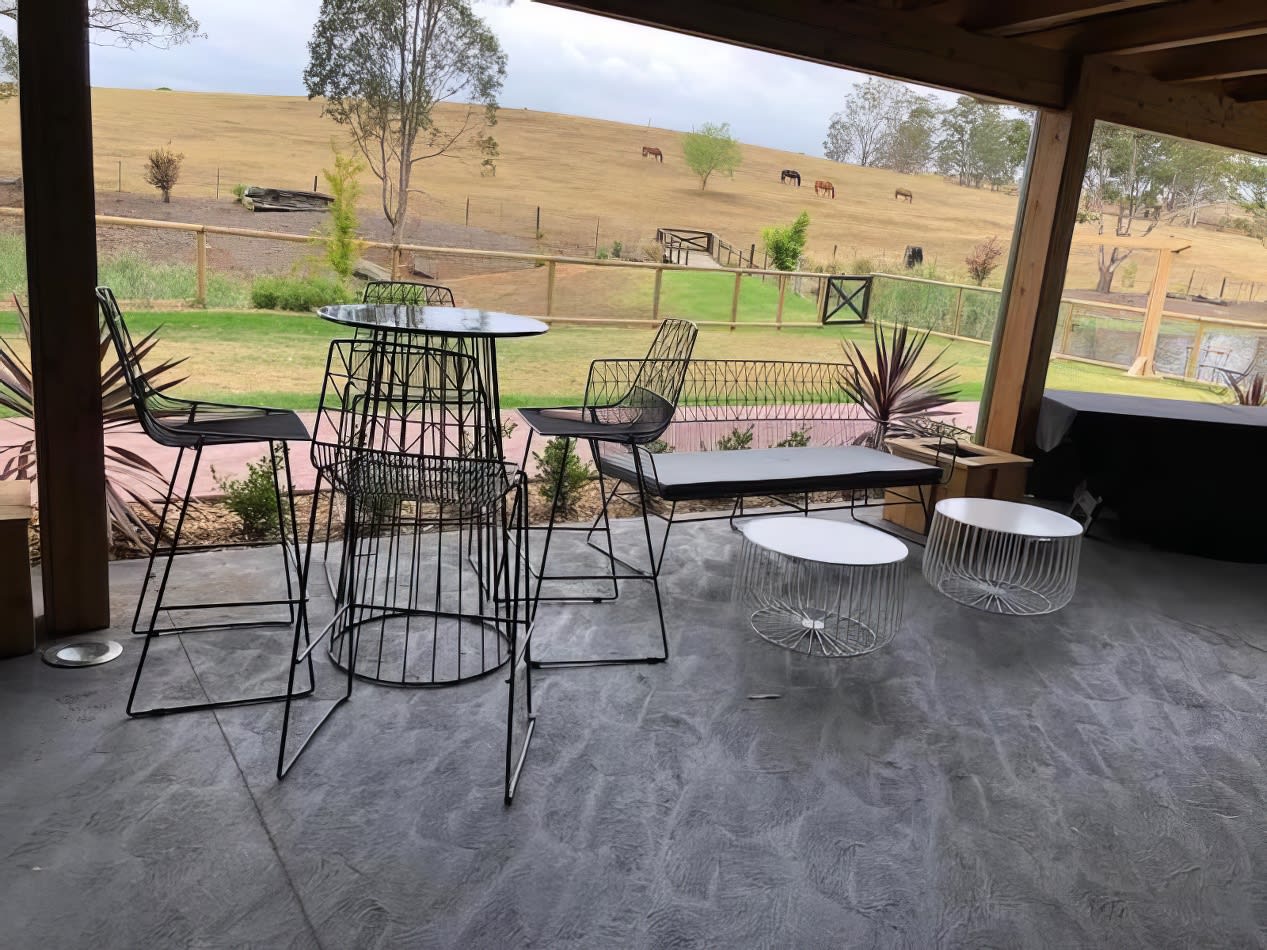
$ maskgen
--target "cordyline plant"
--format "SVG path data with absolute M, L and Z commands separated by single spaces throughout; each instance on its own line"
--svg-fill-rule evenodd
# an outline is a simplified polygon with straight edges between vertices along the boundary
M 151 462 L 112 441 L 112 434 L 137 420 L 129 390 L 108 331 L 103 321 L 100 342 L 101 365 L 102 421 L 105 432 L 105 464 L 108 537 L 145 552 L 153 542 L 155 527 L 130 505 L 136 504 L 157 523 L 159 514 L 153 499 L 161 499 L 167 491 L 167 480 Z M 0 337 L 0 407 L 14 412 L 29 436 L 19 443 L 0 446 L 0 479 L 37 479 L 34 431 L 34 391 L 32 373 L 24 357 L 6 340 Z M 182 360 L 164 360 L 141 374 L 154 391 L 166 391 L 184 379 L 166 379 Z M 157 331 L 151 332 L 133 346 L 134 362 L 139 364 L 150 354 L 157 342 Z M 15 296 L 14 300 L 28 349 L 30 345 L 30 320 Z
M 884 449 L 886 438 L 923 435 L 933 417 L 951 415 L 935 410 L 953 401 L 958 393 L 952 368 L 936 366 L 946 350 L 933 355 L 921 365 L 921 357 L 929 336 L 928 332 L 912 332 L 908 325 L 895 326 L 888 340 L 878 325 L 874 325 L 874 357 L 870 358 L 854 341 L 844 341 L 845 361 L 841 382 L 845 394 L 862 409 L 873 426 L 854 440 L 854 444 Z
M 1234 377 L 1228 374 L 1228 381 L 1238 404 L 1259 407 L 1267 407 L 1267 377 L 1260 373 L 1248 379 Z

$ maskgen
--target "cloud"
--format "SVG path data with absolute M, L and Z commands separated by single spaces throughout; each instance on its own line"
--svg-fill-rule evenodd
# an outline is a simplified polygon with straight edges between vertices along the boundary
M 512 4 L 476 2 L 476 10 L 494 29 L 509 57 L 508 76 L 501 97 L 502 104 L 687 130 L 704 122 L 730 122 L 734 135 L 746 142 L 819 155 L 827 123 L 851 85 L 864 77 L 845 71 L 521 0 Z M 320 4 L 318 0 L 188 0 L 208 38 L 174 50 L 93 48 L 92 73 L 94 85 L 151 88 L 159 85 L 188 90 L 302 95 L 308 41 Z

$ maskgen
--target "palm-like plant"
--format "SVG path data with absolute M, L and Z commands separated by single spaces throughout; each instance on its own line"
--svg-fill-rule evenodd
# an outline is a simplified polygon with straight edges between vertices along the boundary
M 951 415 L 936 410 L 954 400 L 958 393 L 953 370 L 948 367 L 938 368 L 937 363 L 945 353 L 944 349 L 920 363 L 930 333 L 914 331 L 904 324 L 894 327 L 889 339 L 878 325 L 873 325 L 874 357 L 870 358 L 855 341 L 844 341 L 845 361 L 841 382 L 845 394 L 860 407 L 872 424 L 871 428 L 854 440 L 854 444 L 883 449 L 887 438 L 894 436 L 912 436 L 922 434 L 933 417 Z
M 1267 407 L 1267 376 L 1259 372 L 1250 378 L 1236 377 L 1226 373 L 1227 378 L 1238 404 L 1259 407 Z
M 102 421 L 106 439 L 105 450 L 107 525 L 112 540 L 116 533 L 123 543 L 145 552 L 153 541 L 155 527 L 131 505 L 136 504 L 157 523 L 159 515 L 154 500 L 164 497 L 168 485 L 162 473 L 148 460 L 112 441 L 111 434 L 137 419 L 128 388 L 108 331 L 103 321 L 101 327 L 100 350 L 102 369 Z M 0 407 L 15 413 L 29 436 L 18 443 L 0 446 L 0 479 L 37 479 L 34 431 L 34 380 L 28 363 L 9 341 L 0 338 Z M 167 379 L 182 360 L 163 360 L 142 374 L 152 389 L 160 392 L 175 386 L 184 378 Z M 133 348 L 134 361 L 143 361 L 157 344 L 157 329 L 143 337 Z M 14 300 L 29 352 L 30 320 L 15 296 Z

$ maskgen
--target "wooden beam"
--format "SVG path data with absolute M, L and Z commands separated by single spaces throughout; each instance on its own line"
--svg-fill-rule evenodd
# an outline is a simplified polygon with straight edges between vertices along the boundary
M 967 13 L 961 25 L 971 31 L 997 36 L 1014 36 L 1051 28 L 1073 22 L 1078 22 L 1103 15 L 1156 4 L 1162 0 L 1014 0 L 1004 3 L 992 0 L 977 4 L 979 10 Z
M 1128 67 L 1151 75 L 1163 82 L 1188 83 L 1261 74 L 1267 73 L 1267 36 L 1256 35 L 1243 38 L 1168 50 L 1139 57 L 1139 62 L 1131 62 Z
M 1158 257 L 1158 262 L 1150 288 L 1136 356 L 1127 374 L 1133 376 L 1156 376 L 1155 356 L 1166 298 L 1166 291 L 1173 260 L 1177 252 L 1161 251 Z
M 977 435 L 990 448 L 1026 454 L 1030 451 L 1051 353 L 1094 120 L 1090 105 L 1090 91 L 1084 78 L 1071 111 L 1039 111 L 1035 121 L 1028 172 L 1019 204 L 1017 226 L 981 405 Z
M 31 318 L 31 362 L 34 389 L 45 636 L 60 636 L 110 625 L 98 310 L 93 290 L 97 279 L 87 0 L 46 0 L 40 3 L 22 3 L 18 27 L 20 58 L 20 111 L 28 287 Z
M 983 36 L 938 22 L 917 12 L 879 8 L 857 0 L 816 0 L 795 4 L 772 0 L 628 0 L 538 0 L 556 6 L 589 12 L 802 59 L 961 91 L 987 98 L 1039 107 L 1062 108 L 1067 100 L 1069 62 L 1063 54 L 995 37 Z
M 1094 104 L 1096 118 L 1135 128 L 1263 155 L 1267 155 L 1267 104 L 1255 102 L 1239 102 L 1198 88 L 1164 83 L 1106 60 L 1088 60 L 1084 72 L 1095 77 L 1096 98 Z
M 1086 24 L 1073 25 L 1026 35 L 1025 42 L 1085 54 L 1112 53 L 1124 55 L 1152 52 L 1195 44 L 1216 42 L 1267 33 L 1267 9 L 1262 0 L 1188 0 L 1106 16 Z
M 1250 77 L 1222 82 L 1221 92 L 1229 98 L 1237 102 L 1261 102 L 1267 99 L 1267 76 Z

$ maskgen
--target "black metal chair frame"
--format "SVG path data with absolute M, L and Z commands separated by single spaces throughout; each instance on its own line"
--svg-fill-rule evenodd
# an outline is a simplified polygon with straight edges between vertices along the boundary
M 671 319 L 663 321 L 646 356 L 638 360 L 597 360 L 591 364 L 582 406 L 519 410 L 531 430 L 524 451 L 525 468 L 535 435 L 563 439 L 565 460 L 575 441 L 586 440 L 596 460 L 604 443 L 630 447 L 642 486 L 641 447 L 657 441 L 671 421 L 687 370 L 698 331 L 690 321 Z M 542 601 L 603 603 L 618 598 L 621 579 L 651 582 L 655 598 L 661 643 L 660 655 L 645 657 L 546 659 L 536 661 L 537 668 L 560 668 L 665 662 L 669 649 L 659 578 L 660 561 L 651 529 L 648 498 L 640 491 L 636 497 L 649 561 L 645 570 L 616 555 L 612 538 L 608 506 L 610 498 L 603 475 L 599 471 L 600 511 L 593 525 L 558 525 L 557 520 L 566 466 L 558 467 L 547 526 L 528 528 L 545 533 L 540 559 L 534 569 L 536 582 L 533 600 L 533 617 Z M 602 574 L 551 574 L 546 570 L 554 531 L 585 532 L 587 542 L 607 557 L 608 570 Z M 543 584 L 556 581 L 605 581 L 611 584 L 611 594 L 543 596 Z M 596 529 L 605 533 L 605 550 L 591 543 Z
M 337 708 L 349 699 L 357 678 L 398 686 L 446 686 L 486 677 L 509 663 L 505 800 L 512 801 L 535 727 L 531 690 L 531 633 L 523 539 L 527 521 L 524 475 L 488 452 L 490 430 L 495 431 L 495 416 L 475 358 L 462 353 L 383 338 L 359 338 L 331 343 L 311 458 L 320 478 L 347 501 L 333 617 L 320 632 L 305 640 L 296 624 L 291 675 L 327 637 L 327 654 L 346 676 L 345 690 L 287 758 L 291 705 L 286 706 L 277 769 L 282 778 Z M 405 656 L 409 655 L 410 622 L 421 617 L 432 620 L 430 679 L 411 678 L 403 658 L 399 679 L 382 672 L 385 621 L 405 617 Z M 460 568 L 456 611 L 441 604 L 445 583 L 443 545 L 456 529 L 460 553 L 465 529 L 467 550 L 474 544 L 475 609 L 463 609 Z M 457 676 L 442 680 L 435 678 L 440 621 L 458 622 Z M 422 538 L 436 539 L 435 601 L 424 607 L 417 597 Z M 476 672 L 462 675 L 462 623 L 482 630 Z M 373 623 L 380 623 L 379 650 L 373 674 L 359 667 L 362 633 Z M 526 718 L 520 751 L 515 755 L 516 678 L 522 669 Z M 396 599 L 397 558 L 409 557 L 409 592 L 403 604 Z M 380 578 L 392 593 L 389 604 L 373 601 Z M 308 526 L 309 558 L 317 520 L 315 507 Z M 492 628 L 496 653 L 487 656 L 487 632 Z
M 132 623 L 132 634 L 146 636 L 125 709 L 131 718 L 280 701 L 311 694 L 313 681 L 309 665 L 309 686 L 295 694 L 293 680 L 286 693 L 137 709 L 136 696 L 152 643 L 157 637 L 238 628 L 277 626 L 292 627 L 300 616 L 300 554 L 288 444 L 289 440 L 308 440 L 307 430 L 293 412 L 271 408 L 181 399 L 155 390 L 147 380 L 117 301 L 109 288 L 99 287 L 96 292 L 102 316 L 110 335 L 138 419 L 144 432 L 156 443 L 179 451 L 164 497 Z M 260 601 L 226 601 L 168 604 L 166 594 L 176 556 L 209 548 L 205 545 L 181 545 L 181 539 L 204 449 L 211 446 L 267 443 L 272 471 L 287 597 Z M 158 628 L 158 616 L 165 611 L 200 612 L 286 606 L 286 619 L 223 621 Z M 193 458 L 172 529 L 166 532 L 186 451 L 192 451 Z M 143 621 L 144 609 L 160 555 L 163 563 L 152 610 Z M 214 545 L 223 548 L 255 545 L 247 544 Z

